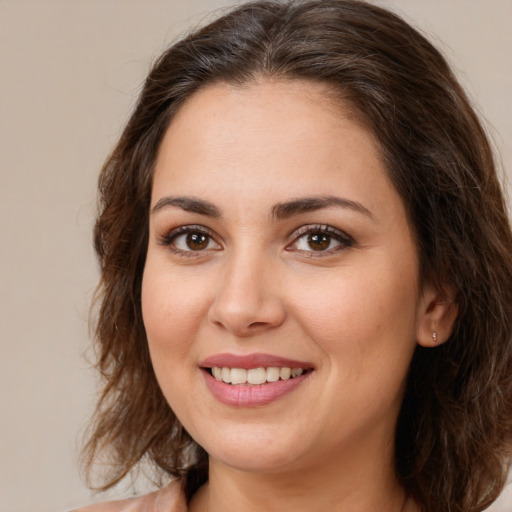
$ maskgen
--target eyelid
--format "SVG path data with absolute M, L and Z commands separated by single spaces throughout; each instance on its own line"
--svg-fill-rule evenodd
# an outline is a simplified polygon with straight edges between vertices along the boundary
M 293 240 L 287 245 L 286 250 L 290 251 L 294 250 L 298 252 L 306 253 L 310 256 L 319 257 L 331 255 L 331 254 L 345 250 L 353 246 L 355 241 L 350 235 L 343 231 L 327 224 L 310 224 L 299 227 L 288 236 Z M 298 249 L 294 249 L 292 246 L 296 244 L 303 236 L 316 233 L 322 233 L 331 236 L 341 244 L 334 248 L 321 251 L 306 251 Z
M 218 235 L 210 229 L 205 226 L 196 224 L 191 224 L 187 225 L 181 225 L 167 231 L 158 237 L 158 243 L 169 248 L 173 253 L 187 257 L 197 257 L 203 254 L 208 253 L 213 250 L 220 250 L 222 246 L 218 239 L 219 239 Z M 219 247 L 214 249 L 205 249 L 201 251 L 194 251 L 192 250 L 188 251 L 177 248 L 173 243 L 178 236 L 196 232 L 209 236 L 208 237 Z
M 291 240 L 284 249 L 291 252 L 293 251 L 306 254 L 310 257 L 319 257 L 332 255 L 334 253 L 343 251 L 353 246 L 355 240 L 349 235 L 343 231 L 327 224 L 308 224 L 299 227 L 289 234 L 287 238 Z M 174 228 L 168 230 L 158 237 L 158 243 L 166 247 L 175 254 L 185 257 L 199 257 L 206 254 L 223 249 L 222 244 L 219 240 L 219 235 L 206 226 L 197 224 L 190 224 L 188 225 L 180 225 Z M 201 250 L 184 250 L 179 248 L 173 243 L 178 236 L 196 232 L 203 234 L 208 236 L 217 246 L 216 248 L 205 249 Z M 294 247 L 302 237 L 316 233 L 321 233 L 329 236 L 339 243 L 336 247 L 320 251 L 299 249 Z

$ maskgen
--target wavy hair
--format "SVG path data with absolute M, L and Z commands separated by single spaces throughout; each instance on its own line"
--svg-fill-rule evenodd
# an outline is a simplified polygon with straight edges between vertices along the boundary
M 103 167 L 99 180 L 99 208 L 93 239 L 101 271 L 94 326 L 99 368 L 104 385 L 85 446 L 84 459 L 88 472 L 100 454 L 106 454 L 110 470 L 101 488 L 108 489 L 146 459 L 165 476 L 185 477 L 190 494 L 207 478 L 207 454 L 188 435 L 162 396 L 151 365 L 141 311 L 141 284 L 148 238 L 148 220 L 153 169 L 160 142 L 178 107 L 200 88 L 215 82 L 242 84 L 257 80 L 309 80 L 327 84 L 377 138 L 389 177 L 403 200 L 416 240 L 422 281 L 455 291 L 459 314 L 450 340 L 434 349 L 416 347 L 396 431 L 396 474 L 407 492 L 427 512 L 481 512 L 497 497 L 504 484 L 510 460 L 512 428 L 512 234 L 490 144 L 472 106 L 442 55 L 417 31 L 393 13 L 365 2 L 353 0 L 268 1 L 246 3 L 168 48 L 151 69 L 136 106 L 117 145 Z

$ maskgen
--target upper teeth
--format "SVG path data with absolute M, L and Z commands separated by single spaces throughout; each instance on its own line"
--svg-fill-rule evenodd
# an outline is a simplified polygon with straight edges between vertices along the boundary
M 211 367 L 212 373 L 216 380 L 231 384 L 250 384 L 254 385 L 263 384 L 266 382 L 277 382 L 279 379 L 286 380 L 302 375 L 304 371 L 302 368 L 276 367 L 245 369 L 241 368 L 217 367 Z

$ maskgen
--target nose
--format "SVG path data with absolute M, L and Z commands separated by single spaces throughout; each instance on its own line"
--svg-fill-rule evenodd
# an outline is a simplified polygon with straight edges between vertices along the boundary
M 218 278 L 218 287 L 209 311 L 209 320 L 216 325 L 239 337 L 248 337 L 280 326 L 284 321 L 286 314 L 285 307 L 280 292 L 280 274 L 273 264 L 263 258 L 240 255 L 238 257 L 233 255 L 225 264 Z

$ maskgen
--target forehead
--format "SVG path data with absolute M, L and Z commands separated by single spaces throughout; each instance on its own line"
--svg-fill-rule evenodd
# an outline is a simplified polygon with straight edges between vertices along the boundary
M 308 81 L 294 80 L 278 82 L 257 82 L 239 86 L 219 83 L 205 87 L 189 98 L 180 108 L 173 119 L 160 146 L 154 175 L 153 204 L 159 194 L 174 192 L 171 188 L 187 194 L 203 193 L 211 196 L 231 194 L 245 195 L 250 200 L 252 190 L 269 198 L 285 193 L 290 196 L 301 196 L 305 194 L 330 194 L 335 186 L 345 194 L 360 194 L 362 184 L 369 192 L 366 199 L 371 203 L 378 203 L 394 192 L 388 179 L 380 155 L 379 146 L 374 136 L 358 122 L 350 108 L 335 99 L 332 90 L 322 84 Z
M 377 150 L 378 142 L 370 131 L 365 129 L 355 108 L 342 99 L 340 94 L 324 83 L 300 79 L 275 81 L 261 79 L 239 85 L 222 82 L 211 84 L 200 89 L 190 97 L 179 107 L 170 124 L 161 147 L 174 142 L 195 141 L 197 148 L 214 149 L 224 142 L 231 150 L 243 149 L 245 156 L 250 156 L 249 148 L 241 145 L 244 138 L 247 142 L 252 138 L 256 141 L 263 142 L 270 146 L 279 144 L 281 140 L 289 142 L 292 137 L 313 143 L 320 141 L 327 142 L 327 132 L 340 130 L 342 121 L 345 128 L 344 138 L 350 136 L 350 132 L 364 133 L 373 150 Z M 286 146 L 281 146 L 282 151 L 286 151 Z

